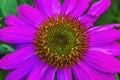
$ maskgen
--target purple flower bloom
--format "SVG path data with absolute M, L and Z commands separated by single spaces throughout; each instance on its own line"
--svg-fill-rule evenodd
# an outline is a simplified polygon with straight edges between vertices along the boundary
M 114 57 L 120 55 L 120 44 L 115 41 L 120 37 L 120 24 L 110 24 L 93 27 L 94 23 L 102 13 L 104 13 L 106 9 L 110 6 L 111 0 L 100 0 L 96 2 L 89 8 L 89 3 L 93 0 L 64 0 L 63 5 L 60 4 L 59 0 L 34 0 L 35 6 L 33 7 L 27 4 L 20 5 L 18 8 L 19 16 L 11 15 L 7 16 L 5 22 L 6 20 L 7 27 L 0 29 L 0 40 L 11 43 L 15 44 L 17 49 L 16 51 L 6 55 L 0 60 L 0 68 L 7 70 L 10 70 L 5 80 L 20 80 L 24 79 L 31 80 L 55 80 L 53 79 L 62 80 L 73 80 L 74 77 L 77 80 L 116 80 L 114 74 L 120 72 L 120 61 Z M 90 9 L 84 14 L 83 14 L 88 8 Z

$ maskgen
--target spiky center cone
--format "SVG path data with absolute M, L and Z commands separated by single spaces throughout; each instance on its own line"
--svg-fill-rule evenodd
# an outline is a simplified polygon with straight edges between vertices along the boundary
M 39 24 L 38 30 L 37 30 L 35 39 L 34 44 L 36 48 L 36 52 L 40 59 L 46 62 L 46 64 L 51 65 L 57 68 L 60 68 L 67 67 L 71 66 L 76 63 L 82 58 L 88 47 L 88 40 L 89 40 L 87 36 L 88 36 L 87 29 L 84 25 L 81 24 L 79 20 L 75 17 L 71 17 L 68 15 L 63 15 L 59 14 L 59 15 L 50 17 L 46 20 L 40 25 Z

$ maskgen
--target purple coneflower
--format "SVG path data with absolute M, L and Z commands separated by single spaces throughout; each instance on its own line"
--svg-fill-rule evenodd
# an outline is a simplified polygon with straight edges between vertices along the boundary
M 33 7 L 27 4 L 20 5 L 18 8 L 19 16 L 12 15 L 6 16 L 6 21 L 7 27 L 0 29 L 0 40 L 11 43 L 15 44 L 17 49 L 16 51 L 6 55 L 0 60 L 0 68 L 6 70 L 10 70 L 5 80 L 24 80 L 22 79 L 31 80 L 86 80 L 116 80 L 115 75 L 113 74 L 120 72 L 120 61 L 113 57 L 119 55 L 120 51 L 120 44 L 118 44 L 116 40 L 120 38 L 120 24 L 110 24 L 94 27 L 92 26 L 96 20 L 110 5 L 111 1 L 109 0 L 100 0 L 96 2 L 89 8 L 89 3 L 93 0 L 64 0 L 63 4 L 61 5 L 59 0 L 34 0 L 35 6 Z M 84 14 L 83 14 L 88 8 L 90 9 Z

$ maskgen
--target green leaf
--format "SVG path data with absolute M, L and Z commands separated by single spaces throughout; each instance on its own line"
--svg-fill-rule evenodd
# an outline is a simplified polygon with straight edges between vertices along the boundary
M 2 42 L 0 42 L 0 57 L 1 57 L 6 54 L 11 52 L 15 51 L 15 49 L 14 45 Z
M 26 0 L 17 0 L 18 5 L 23 4 L 27 3 L 26 2 Z
M 6 74 L 7 76 L 8 71 L 7 71 L 0 69 L 0 80 L 5 80 Z
M 10 1 L 12 0 L 0 0 L 0 6 L 2 13 L 4 17 L 8 15 L 9 14 L 17 14 L 17 9 L 16 11 L 17 7 L 17 1 L 15 0 Z
M 120 5 L 119 0 L 111 0 L 112 2 L 112 3 L 109 9 L 103 14 L 102 14 L 96 22 L 95 25 L 99 25 L 113 23 L 120 23 L 120 7 L 119 9 Z
M 27 4 L 25 3 L 32 5 L 33 5 L 33 0 L 17 0 L 18 5 L 23 4 Z
M 6 25 L 4 21 L 4 17 L 0 17 L 0 28 Z
M 60 0 L 61 5 L 64 1 L 65 0 Z
M 120 60 L 120 56 L 116 56 L 118 60 L 119 58 Z
M 116 74 L 116 79 L 119 80 L 120 80 L 120 78 L 119 74 Z
M 33 5 L 33 0 L 26 0 L 28 4 Z
M 107 10 L 105 14 L 101 15 L 97 21 L 96 21 L 95 25 L 98 25 L 96 26 L 101 25 L 111 23 L 112 23 L 113 20 L 112 17 L 114 15 L 110 14 L 110 10 Z M 109 15 L 109 19 L 108 17 Z
M 117 42 L 120 43 L 120 39 L 117 39 Z

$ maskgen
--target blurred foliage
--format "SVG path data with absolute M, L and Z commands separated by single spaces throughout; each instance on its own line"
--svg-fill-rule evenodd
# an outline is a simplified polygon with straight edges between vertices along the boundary
M 3 55 L 4 57 L 4 54 L 9 53 L 15 51 L 15 46 L 12 44 L 7 43 L 0 41 L 0 59 Z
M 2 12 L 1 12 L 3 16 L 4 17 L 10 14 L 17 14 L 16 9 L 17 5 L 17 1 L 15 0 L 10 1 L 12 0 L 0 0 L 0 7 Z
M 116 74 L 116 79 L 119 80 L 120 80 L 120 75 L 119 77 L 120 74 Z
M 1 68 L 0 70 L 0 80 L 5 80 L 6 74 L 9 72 L 4 70 L 4 72 Z
M 4 26 L 6 26 L 4 21 L 5 17 L 6 16 L 10 14 L 16 14 L 17 16 L 17 7 L 18 5 L 27 3 L 31 5 L 33 5 L 33 0 L 0 0 L 0 28 Z M 120 1 L 118 0 L 112 0 L 112 4 L 108 10 L 102 15 L 100 17 L 95 24 L 96 26 L 99 25 L 111 23 L 120 23 L 120 8 L 119 10 L 120 6 Z M 12 52 L 15 50 L 15 47 L 11 44 L 0 41 L 0 56 L 1 58 L 4 54 Z M 0 80 L 5 80 L 6 73 L 9 71 L 4 71 L 0 69 Z M 120 80 L 120 77 L 117 73 L 116 76 L 117 80 Z M 91 4 L 96 1 L 98 0 L 93 0 L 93 2 Z M 63 1 L 65 0 L 61 0 L 61 4 Z M 119 58 L 120 60 L 120 57 L 118 57 Z
M 28 4 L 33 5 L 33 0 L 16 0 L 18 5 L 27 3 Z
M 60 0 L 61 4 L 62 4 L 64 0 Z
M 102 15 L 100 17 L 96 22 L 95 25 L 99 25 L 113 23 L 120 23 L 120 1 L 118 0 L 111 0 L 112 2 L 110 8 Z

